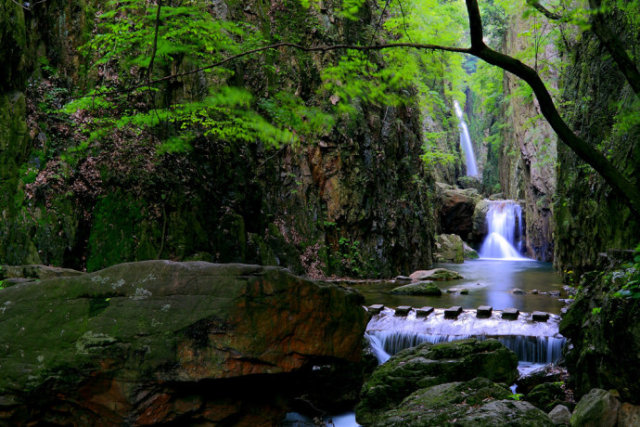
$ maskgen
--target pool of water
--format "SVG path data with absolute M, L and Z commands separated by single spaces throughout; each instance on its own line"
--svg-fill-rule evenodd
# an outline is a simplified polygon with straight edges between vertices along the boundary
M 435 267 L 442 267 L 459 272 L 464 279 L 451 281 L 435 282 L 443 290 L 443 295 L 436 297 L 393 295 L 389 292 L 398 284 L 384 282 L 354 286 L 363 294 L 367 305 L 380 304 L 390 307 L 409 305 L 414 307 L 429 306 L 444 308 L 459 304 L 464 308 L 474 308 L 481 305 L 491 305 L 496 311 L 513 307 L 525 312 L 540 311 L 559 314 L 563 304 L 557 297 L 543 294 L 543 292 L 563 292 L 561 278 L 553 269 L 551 264 L 531 260 L 517 261 L 493 260 L 470 260 L 460 264 L 436 264 Z M 469 294 L 453 293 L 446 293 L 450 289 L 467 290 Z M 517 295 L 512 292 L 515 287 L 527 293 L 523 295 Z M 536 289 L 539 294 L 531 294 Z

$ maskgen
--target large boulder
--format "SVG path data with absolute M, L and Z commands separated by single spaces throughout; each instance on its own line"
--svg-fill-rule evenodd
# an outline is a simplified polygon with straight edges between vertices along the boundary
M 464 262 L 465 252 L 464 243 L 460 236 L 453 234 L 441 234 L 436 236 L 436 241 L 435 245 L 436 249 L 434 255 L 436 262 L 447 262 L 462 263 Z
M 616 425 L 620 405 L 620 401 L 610 392 L 600 389 L 592 389 L 590 392 L 583 396 L 577 404 L 571 418 L 571 426 L 598 427 L 612 427 Z
M 345 387 L 358 387 L 357 369 L 361 356 L 362 338 L 368 318 L 362 307 L 363 299 L 359 294 L 335 285 L 313 282 L 294 276 L 281 268 L 198 262 L 149 261 L 117 265 L 91 274 L 42 280 L 39 284 L 24 283 L 0 291 L 0 424 L 145 425 L 163 423 L 225 423 L 254 425 L 275 423 L 285 413 L 287 400 L 303 394 L 310 405 L 317 406 L 312 393 L 329 399 L 343 391 L 324 387 L 322 380 L 328 377 L 338 381 L 341 372 L 351 372 Z
M 426 426 L 445 425 L 468 426 L 549 426 L 553 425 L 547 415 L 527 402 L 508 400 L 511 394 L 508 389 L 485 378 L 476 378 L 466 382 L 455 382 L 436 385 L 418 390 L 402 401 L 398 406 L 379 415 L 370 424 L 374 426 Z
M 473 218 L 475 205 L 481 198 L 476 189 L 472 188 L 464 189 L 459 189 L 440 185 L 438 186 L 439 210 L 439 219 L 441 231 L 445 233 L 458 235 L 467 240 L 473 229 Z
M 511 384 L 517 376 L 517 357 L 514 353 L 495 340 L 478 341 L 473 339 L 438 344 L 426 343 L 401 351 L 384 364 L 378 367 L 364 385 L 361 392 L 361 400 L 356 408 L 357 421 L 362 424 L 370 424 L 382 413 L 395 407 L 414 391 L 445 383 L 469 380 L 479 376 L 487 378 L 492 381 Z

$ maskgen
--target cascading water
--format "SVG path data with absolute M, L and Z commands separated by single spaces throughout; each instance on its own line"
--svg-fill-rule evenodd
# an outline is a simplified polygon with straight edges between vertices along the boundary
M 475 156 L 467 125 L 464 120 L 463 113 L 457 101 L 454 101 L 454 107 L 456 114 L 459 119 L 460 123 L 459 125 L 460 129 L 460 141 L 462 148 L 465 153 L 466 162 L 467 170 L 467 176 L 478 176 L 477 166 L 476 163 Z
M 521 207 L 516 202 L 509 200 L 491 201 L 489 207 L 486 218 L 488 226 L 488 233 L 480 249 L 479 254 L 480 258 L 519 260 L 527 260 L 519 252 L 522 248 L 521 238 L 523 234 L 523 224 Z
M 436 343 L 453 341 L 472 337 L 482 340 L 489 338 L 495 338 L 517 354 L 519 361 L 538 364 L 556 363 L 560 358 L 565 340 L 558 332 L 559 315 L 551 315 L 547 322 L 533 322 L 524 312 L 518 320 L 502 320 L 499 312 L 494 312 L 490 318 L 478 319 L 472 311 L 463 312 L 456 320 L 444 319 L 444 311 L 438 309 L 426 318 L 417 318 L 412 311 L 407 317 L 394 316 L 394 310 L 386 309 L 371 320 L 367 328 L 366 336 L 379 363 L 384 363 L 389 357 L 406 348 L 412 347 L 424 342 Z

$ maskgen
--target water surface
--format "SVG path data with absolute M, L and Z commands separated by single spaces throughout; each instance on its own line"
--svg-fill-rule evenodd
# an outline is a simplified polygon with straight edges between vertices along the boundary
M 481 305 L 491 305 L 496 311 L 513 307 L 525 312 L 540 311 L 559 314 L 563 304 L 557 297 L 543 294 L 543 292 L 563 292 L 561 278 L 552 268 L 552 264 L 529 260 L 520 261 L 492 260 L 481 260 L 466 261 L 462 264 L 437 264 L 436 267 L 442 267 L 459 272 L 464 278 L 460 280 L 435 282 L 443 291 L 443 295 L 438 297 L 393 295 L 389 292 L 399 284 L 384 282 L 355 286 L 364 296 L 367 305 L 380 304 L 390 307 L 405 305 L 416 307 L 429 306 L 444 308 L 459 304 L 464 308 L 475 308 Z M 515 288 L 525 291 L 525 296 L 512 293 Z M 458 291 L 466 288 L 469 294 L 465 295 Z M 446 292 L 451 289 L 459 290 L 450 294 Z M 537 295 L 530 293 L 535 290 L 539 291 Z

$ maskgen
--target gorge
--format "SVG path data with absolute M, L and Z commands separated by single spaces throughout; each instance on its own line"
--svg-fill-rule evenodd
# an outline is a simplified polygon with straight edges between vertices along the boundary
M 640 8 L 637 0 L 576 2 L 548 1 L 197 0 L 40 1 L 0 3 L 0 425 L 339 425 L 537 425 L 640 425 L 640 222 L 638 218 L 640 170 L 639 68 Z

